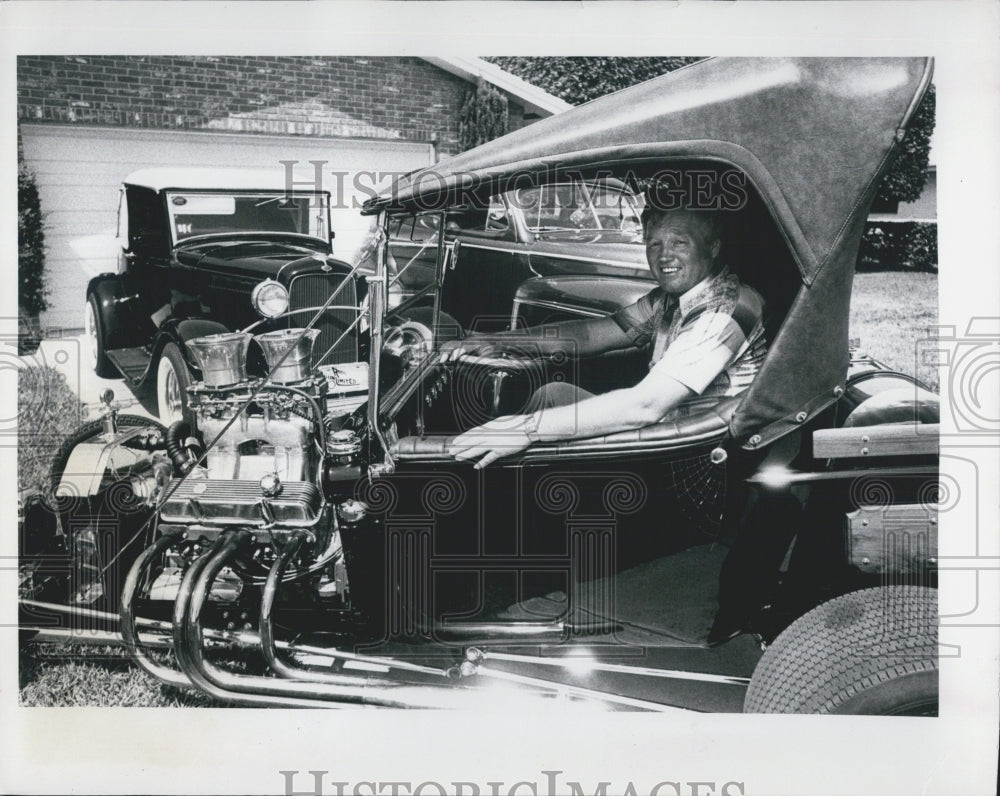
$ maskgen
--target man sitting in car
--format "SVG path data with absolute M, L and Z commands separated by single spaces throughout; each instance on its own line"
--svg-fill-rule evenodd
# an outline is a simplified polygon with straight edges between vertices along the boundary
M 571 350 L 579 357 L 652 345 L 648 374 L 636 385 L 596 395 L 568 383 L 549 383 L 537 391 L 526 407 L 528 414 L 502 417 L 458 435 L 450 446 L 450 453 L 460 460 L 476 460 L 476 469 L 524 449 L 533 442 L 590 437 L 638 428 L 693 412 L 744 390 L 751 383 L 765 355 L 763 297 L 728 270 L 722 259 L 721 219 L 717 210 L 661 209 L 649 204 L 642 214 L 647 263 L 659 286 L 631 305 L 610 316 L 536 327 L 528 331 L 529 339 L 544 351 Z M 479 345 L 474 338 L 450 345 L 449 358 L 481 353 L 500 342 L 495 336 Z M 523 332 L 508 333 L 512 341 L 526 339 Z

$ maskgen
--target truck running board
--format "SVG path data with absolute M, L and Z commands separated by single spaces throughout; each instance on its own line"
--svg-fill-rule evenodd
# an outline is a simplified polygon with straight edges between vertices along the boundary
M 133 386 L 142 381 L 145 377 L 151 361 L 151 356 L 145 347 L 137 347 L 111 350 L 107 351 L 107 355 L 124 376 Z

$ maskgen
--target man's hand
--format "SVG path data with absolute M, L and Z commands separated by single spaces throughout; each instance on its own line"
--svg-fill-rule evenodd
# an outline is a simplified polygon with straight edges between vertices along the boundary
M 471 335 L 462 340 L 450 341 L 438 347 L 442 363 L 454 363 L 464 358 L 467 364 L 495 365 L 501 360 L 532 362 L 546 356 L 553 347 L 550 342 L 523 336 L 511 336 L 506 338 L 495 335 Z
M 471 429 L 455 438 L 449 448 L 449 453 L 462 462 L 476 460 L 475 469 L 481 469 L 500 458 L 518 453 L 530 446 L 537 421 L 533 415 L 515 415 L 500 417 L 483 425 Z
M 481 357 L 489 357 L 496 356 L 503 350 L 496 340 L 472 333 L 460 340 L 453 340 L 443 343 L 439 348 L 442 363 L 456 362 L 464 356 Z

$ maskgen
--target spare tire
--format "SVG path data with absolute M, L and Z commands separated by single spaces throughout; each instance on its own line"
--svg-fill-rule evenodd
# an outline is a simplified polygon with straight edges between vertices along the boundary
M 790 625 L 767 650 L 755 669 L 745 699 L 743 712 L 934 716 L 938 714 L 938 627 L 937 590 L 925 587 L 894 586 L 869 589 L 850 593 L 817 606 Z
M 89 439 L 102 433 L 104 429 L 103 420 L 93 420 L 79 427 L 59 446 L 53 458 L 49 472 L 49 491 L 51 495 L 55 495 L 71 454 L 77 445 Z M 155 420 L 143 416 L 127 414 L 118 414 L 117 419 L 118 428 L 148 427 L 164 435 L 166 431 L 163 425 Z

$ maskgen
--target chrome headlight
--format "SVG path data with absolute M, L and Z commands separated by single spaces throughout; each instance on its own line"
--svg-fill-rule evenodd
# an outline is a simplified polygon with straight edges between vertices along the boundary
M 274 318 L 282 314 L 289 308 L 289 296 L 287 288 L 276 280 L 268 279 L 256 285 L 251 294 L 251 303 L 255 310 L 261 315 L 268 318 Z

